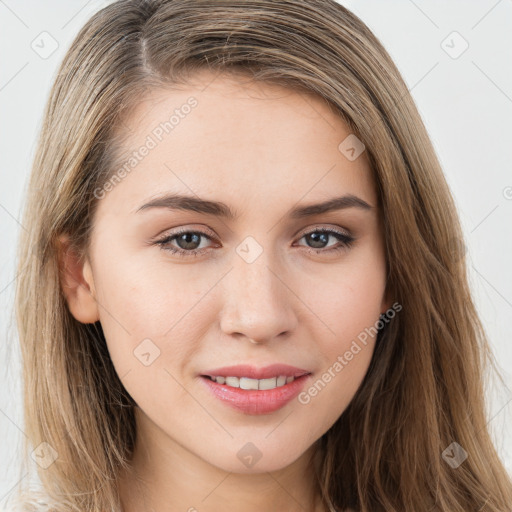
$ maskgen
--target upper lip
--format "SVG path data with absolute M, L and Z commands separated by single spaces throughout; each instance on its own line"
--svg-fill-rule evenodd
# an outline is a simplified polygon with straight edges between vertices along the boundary
M 246 377 L 256 379 L 263 379 L 281 376 L 287 376 L 299 377 L 311 373 L 307 370 L 284 364 L 273 364 L 265 367 L 257 367 L 249 365 L 242 365 L 228 366 L 214 369 L 203 372 L 201 375 L 214 377 L 219 376 Z

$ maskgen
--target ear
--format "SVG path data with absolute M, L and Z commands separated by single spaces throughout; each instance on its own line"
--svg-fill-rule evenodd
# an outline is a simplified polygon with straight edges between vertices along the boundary
M 60 285 L 67 302 L 70 311 L 75 318 L 82 323 L 93 323 L 99 320 L 99 312 L 91 267 L 89 262 L 86 258 L 82 260 L 76 250 L 71 246 L 69 236 L 67 235 L 61 235 L 58 239 L 58 257 L 59 265 Z

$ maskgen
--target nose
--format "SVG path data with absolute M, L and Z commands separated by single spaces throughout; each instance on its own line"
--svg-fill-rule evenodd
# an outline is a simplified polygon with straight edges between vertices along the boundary
M 271 261 L 264 251 L 252 264 L 245 261 L 236 254 L 233 260 L 234 267 L 222 281 L 224 305 L 221 311 L 220 326 L 223 332 L 235 338 L 246 339 L 255 343 L 267 343 L 279 337 L 283 338 L 290 335 L 297 327 L 297 316 L 293 306 L 299 302 L 294 294 L 292 286 L 286 282 L 286 272 L 275 261 Z

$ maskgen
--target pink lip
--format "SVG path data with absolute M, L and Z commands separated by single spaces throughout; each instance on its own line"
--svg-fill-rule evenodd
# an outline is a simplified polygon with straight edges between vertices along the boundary
M 227 405 L 243 413 L 252 415 L 267 414 L 274 412 L 282 408 L 297 396 L 305 386 L 306 381 L 310 379 L 311 374 L 295 368 L 295 372 L 291 371 L 289 365 L 287 370 L 283 372 L 283 365 L 275 365 L 259 371 L 260 376 L 262 373 L 266 376 L 260 377 L 251 376 L 259 373 L 254 369 L 248 372 L 247 369 L 241 372 L 239 369 L 244 367 L 231 367 L 227 373 L 222 369 L 215 370 L 211 375 L 222 376 L 244 376 L 252 378 L 267 378 L 279 375 L 286 375 L 291 376 L 298 371 L 300 376 L 295 377 L 294 381 L 279 387 L 269 390 L 246 390 L 229 386 L 215 382 L 205 375 L 200 376 L 201 380 L 213 395 Z M 280 370 L 276 373 L 276 369 Z
M 238 365 L 219 368 L 206 371 L 201 373 L 201 376 L 221 376 L 246 377 L 256 379 L 262 379 L 283 376 L 287 376 L 299 377 L 310 373 L 310 371 L 284 364 L 274 364 L 272 365 L 260 368 L 248 365 Z

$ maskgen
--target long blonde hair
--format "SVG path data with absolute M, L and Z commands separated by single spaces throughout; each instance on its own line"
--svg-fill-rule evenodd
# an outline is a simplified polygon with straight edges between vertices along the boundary
M 184 83 L 193 71 L 207 68 L 217 73 L 242 72 L 257 80 L 274 83 L 321 96 L 366 146 L 382 206 L 388 274 L 388 293 L 404 308 L 380 333 L 366 377 L 347 409 L 319 441 L 324 458 L 317 476 L 325 503 L 333 510 L 473 512 L 502 512 L 512 505 L 512 482 L 495 450 L 486 420 L 486 369 L 498 370 L 469 290 L 462 232 L 451 194 L 429 137 L 407 87 L 386 50 L 361 19 L 333 0 L 119 0 L 99 11 L 82 28 L 64 58 L 49 97 L 32 170 L 19 247 L 16 316 L 23 361 L 25 431 L 27 436 L 23 461 L 28 462 L 30 451 L 40 445 L 57 459 L 45 469 L 37 467 L 45 499 L 20 485 L 24 508 L 70 511 L 120 511 L 117 479 L 120 469 L 128 466 L 136 437 L 133 400 L 126 392 L 110 360 L 100 323 L 80 324 L 70 313 L 60 287 L 57 236 L 66 232 L 79 254 L 86 255 L 97 201 L 94 192 L 113 174 L 125 118 L 149 88 Z M 455 469 L 442 454 L 462 448 L 468 457 Z

